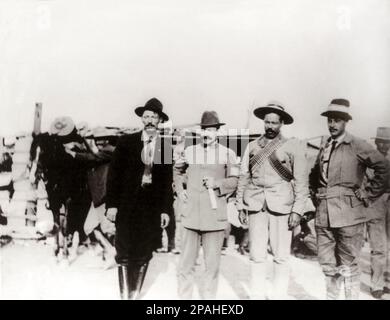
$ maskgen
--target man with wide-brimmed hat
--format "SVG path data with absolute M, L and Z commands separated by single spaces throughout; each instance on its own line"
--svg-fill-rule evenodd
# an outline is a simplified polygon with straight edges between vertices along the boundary
M 77 134 L 77 130 L 75 125 L 71 117 L 66 116 L 63 116 L 55 118 L 51 124 L 50 129 L 49 131 L 51 135 L 56 135 L 61 137 L 65 137 L 65 136 L 69 137 L 72 134 Z
M 77 129 L 71 117 L 66 116 L 62 116 L 55 119 L 50 126 L 51 144 L 56 145 L 61 144 L 51 150 L 46 150 L 43 143 L 43 153 L 42 158 L 44 163 L 48 165 L 46 169 L 48 176 L 49 201 L 51 200 L 51 207 L 57 221 L 59 218 L 59 210 L 58 205 L 67 204 L 68 213 L 67 214 L 66 229 L 68 238 L 72 241 L 72 250 L 71 255 L 75 258 L 78 244 L 84 242 L 87 238 L 83 228 L 88 212 L 91 201 L 90 193 L 87 184 L 87 179 L 88 167 L 83 159 L 74 156 L 76 153 L 82 155 L 89 153 L 90 151 L 88 146 L 84 139 L 78 134 Z M 60 199 L 59 203 L 52 199 Z M 46 163 L 45 159 L 51 159 Z
M 162 122 L 168 120 L 168 116 L 163 112 L 163 105 L 158 99 L 152 98 L 143 106 L 135 108 L 135 113 L 140 117 L 143 124 L 143 130 L 132 134 L 125 135 L 119 138 L 110 166 L 107 179 L 106 201 L 107 215 L 108 220 L 115 221 L 116 230 L 115 245 L 117 254 L 115 259 L 119 265 L 118 271 L 120 291 L 122 299 L 135 299 L 139 296 L 149 263 L 153 255 L 153 251 L 161 244 L 161 228 L 166 228 L 173 213 L 172 204 L 173 200 L 172 187 L 172 150 L 170 142 L 162 138 L 158 133 L 158 125 Z
M 204 290 L 201 294 L 204 299 L 215 299 L 216 295 L 222 246 L 224 237 L 224 231 L 228 225 L 227 214 L 227 203 L 226 196 L 235 191 L 237 183 L 239 170 L 235 152 L 219 143 L 217 139 L 218 129 L 225 123 L 221 123 L 215 111 L 205 111 L 202 116 L 200 126 L 200 143 L 186 147 L 180 158 L 176 159 L 174 167 L 175 171 L 175 188 L 178 195 L 185 204 L 182 214 L 182 226 L 181 255 L 178 270 L 178 294 L 181 299 L 191 299 L 195 280 L 195 267 L 201 244 L 203 248 L 205 263 Z
M 388 252 L 390 248 L 390 180 L 384 194 L 373 201 L 372 205 L 369 211 L 369 219 L 366 225 L 371 251 L 371 293 L 375 298 L 380 299 L 384 293 L 390 293 L 390 258 Z M 382 155 L 386 157 L 389 164 L 390 164 L 390 155 L 389 151 L 390 147 L 390 127 L 379 127 L 377 130 L 377 134 L 374 138 L 377 149 Z M 374 172 L 371 170 L 367 170 L 367 187 L 370 187 L 371 180 L 374 178 Z
M 237 207 L 240 211 L 240 218 L 243 223 L 249 222 L 249 234 L 251 269 L 251 287 L 250 298 L 255 299 L 264 299 L 271 296 L 265 290 L 267 251 L 269 242 L 273 256 L 273 298 L 282 299 L 288 299 L 289 267 L 288 262 L 290 254 L 292 231 L 299 223 L 308 197 L 308 183 L 305 153 L 302 143 L 296 139 L 289 139 L 283 136 L 281 132 L 282 126 L 292 124 L 293 118 L 280 102 L 273 101 L 264 106 L 254 109 L 254 115 L 264 121 L 265 133 L 250 143 L 244 153 L 242 160 L 240 177 L 237 190 Z
M 83 163 L 88 168 L 87 183 L 92 200 L 89 212 L 84 224 L 84 231 L 93 242 L 97 242 L 103 249 L 103 257 L 106 262 L 106 269 L 115 265 L 114 257 L 115 251 L 112 245 L 115 228 L 114 224 L 108 221 L 105 215 L 106 180 L 109 167 L 112 156 L 115 149 L 116 132 L 103 127 L 99 127 L 92 130 L 93 136 L 85 136 L 90 142 L 87 144 L 92 148 L 87 152 L 80 152 L 74 151 L 65 147 L 65 151 L 77 160 Z
M 360 290 L 360 272 L 358 264 L 359 255 L 364 241 L 364 224 L 368 218 L 367 208 L 371 201 L 383 194 L 388 177 L 388 168 L 384 157 L 367 142 L 346 132 L 346 126 L 352 118 L 350 111 L 350 102 L 346 99 L 333 99 L 326 110 L 321 114 L 327 118 L 330 137 L 323 140 L 315 165 L 310 175 L 310 183 L 312 191 L 315 195 L 317 206 L 315 222 L 316 227 L 319 261 L 325 274 L 327 294 L 327 299 L 338 299 L 342 281 L 344 282 L 345 298 L 353 300 L 358 298 Z M 373 169 L 373 178 L 367 188 L 363 181 L 367 167 Z

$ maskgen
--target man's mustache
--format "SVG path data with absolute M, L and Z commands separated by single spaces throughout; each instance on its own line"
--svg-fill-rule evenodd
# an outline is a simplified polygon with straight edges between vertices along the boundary
M 272 129 L 268 129 L 267 128 L 266 133 L 277 133 Z
M 152 124 L 148 124 L 144 127 L 147 128 L 156 128 L 156 126 Z

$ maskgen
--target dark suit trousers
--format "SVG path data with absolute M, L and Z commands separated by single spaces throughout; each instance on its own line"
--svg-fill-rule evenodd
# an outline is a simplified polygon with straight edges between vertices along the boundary
M 156 210 L 152 192 L 148 189 L 141 189 L 138 194 L 133 208 L 123 208 L 119 209 L 116 221 L 116 228 L 115 245 L 117 253 L 116 260 L 118 264 L 127 264 L 130 262 L 147 262 L 152 258 L 154 250 L 158 248 L 161 243 L 161 227 L 160 212 Z

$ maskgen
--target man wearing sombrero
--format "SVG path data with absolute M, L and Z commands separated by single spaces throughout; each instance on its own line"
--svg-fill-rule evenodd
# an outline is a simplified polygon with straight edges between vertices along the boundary
M 390 258 L 388 253 L 390 248 L 390 180 L 386 187 L 385 193 L 381 196 L 373 201 L 372 206 L 369 211 L 369 219 L 366 225 L 371 251 L 371 293 L 375 298 L 380 299 L 384 293 L 390 293 Z M 388 164 L 390 164 L 390 155 L 389 151 L 390 147 L 390 127 L 379 127 L 377 130 L 377 135 L 373 138 L 375 142 L 377 149 L 383 156 L 387 158 Z M 371 170 L 367 170 L 367 182 L 369 187 L 372 179 L 374 178 L 374 172 Z
M 167 121 L 168 117 L 163 111 L 163 105 L 158 99 L 152 98 L 145 105 L 135 109 L 135 113 L 140 117 L 143 124 L 143 130 L 139 132 L 122 136 L 118 141 L 108 173 L 106 197 L 107 219 L 115 221 L 116 231 L 115 246 L 117 251 L 116 260 L 119 265 L 118 271 L 121 299 L 135 299 L 139 297 L 148 266 L 154 250 L 158 248 L 161 241 L 161 228 L 166 228 L 173 213 L 172 204 L 173 200 L 172 187 L 172 149 L 170 143 L 158 135 L 158 125 L 162 122 Z
M 217 139 L 218 129 L 225 123 L 221 123 L 215 111 L 205 111 L 202 116 L 200 126 L 200 136 L 201 140 L 198 144 L 187 146 L 180 158 L 175 160 L 175 188 L 178 195 L 185 203 L 182 215 L 182 226 L 181 255 L 178 270 L 178 294 L 181 299 L 191 299 L 195 280 L 195 267 L 201 244 L 203 248 L 206 269 L 204 278 L 204 290 L 201 294 L 203 299 L 215 299 L 216 295 L 222 246 L 224 237 L 224 231 L 228 225 L 227 214 L 227 203 L 226 196 L 232 193 L 236 190 L 239 171 L 235 152 L 219 143 Z M 187 187 L 185 191 L 184 184 Z
M 67 236 L 72 243 L 72 247 L 69 258 L 74 258 L 77 254 L 77 247 L 79 243 L 83 243 L 87 237 L 83 227 L 86 220 L 91 202 L 90 192 L 87 185 L 87 176 L 88 168 L 82 158 L 78 157 L 73 157 L 76 153 L 80 155 L 89 153 L 89 149 L 84 139 L 78 134 L 77 129 L 71 117 L 58 117 L 52 123 L 50 129 L 50 134 L 62 147 L 51 150 L 43 153 L 43 158 L 49 159 L 43 161 L 48 167 L 48 183 L 51 205 L 57 223 L 59 223 L 59 208 L 67 203 L 68 212 L 67 217 L 66 228 Z M 49 164 L 45 162 L 49 160 Z M 54 141 L 51 142 L 55 145 Z
M 249 222 L 249 233 L 251 268 L 251 289 L 250 298 L 255 299 L 264 299 L 268 296 L 265 290 L 266 280 L 266 267 L 268 242 L 270 245 L 273 256 L 273 298 L 282 299 L 288 298 L 289 268 L 288 262 L 290 255 L 292 231 L 299 223 L 304 212 L 305 204 L 309 195 L 308 186 L 307 164 L 303 145 L 296 139 L 286 139 L 281 132 L 282 126 L 293 123 L 293 118 L 279 102 L 270 102 L 265 106 L 254 109 L 254 115 L 264 121 L 265 133 L 249 144 L 243 155 L 240 177 L 237 190 L 237 208 L 240 212 L 240 220 L 244 223 Z
M 351 300 L 358 299 L 360 288 L 360 272 L 358 263 L 359 256 L 364 240 L 364 224 L 368 218 L 367 208 L 373 200 L 383 194 L 388 177 L 388 168 L 384 157 L 367 142 L 346 132 L 346 127 L 351 118 L 349 101 L 345 99 L 334 99 L 321 115 L 327 117 L 328 127 L 331 136 L 323 141 L 315 165 L 310 175 L 310 184 L 316 199 L 317 206 L 315 222 L 316 227 L 319 262 L 325 275 L 327 294 L 327 299 L 338 299 L 342 282 L 344 282 L 345 298 Z M 373 169 L 373 178 L 367 188 L 362 182 L 367 168 Z

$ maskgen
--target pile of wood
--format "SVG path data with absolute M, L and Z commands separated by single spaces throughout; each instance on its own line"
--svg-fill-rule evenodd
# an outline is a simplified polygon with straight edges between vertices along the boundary
M 30 154 L 33 138 L 31 135 L 25 135 L 17 138 L 12 149 L 12 172 L 0 172 L 0 179 L 5 186 L 8 181 L 12 182 L 13 192 L 12 197 L 9 190 L 4 190 L 0 191 L 0 205 L 7 219 L 7 225 L 2 227 L 0 231 L 2 235 L 9 235 L 13 238 L 22 239 L 40 239 L 45 232 L 49 232 L 53 226 L 53 220 L 51 211 L 47 209 L 47 195 L 42 181 L 37 186 L 35 180 L 35 159 L 30 159 Z
M 32 143 L 32 137 L 24 137 L 18 138 L 15 144 L 14 153 L 12 158 L 13 162 L 12 167 L 12 176 L 14 192 L 7 211 L 8 221 L 8 227 L 18 229 L 16 228 L 27 226 L 34 226 L 35 224 L 33 220 L 28 219 L 29 215 L 35 216 L 34 213 L 35 192 L 29 178 L 31 161 L 30 160 L 30 150 Z

